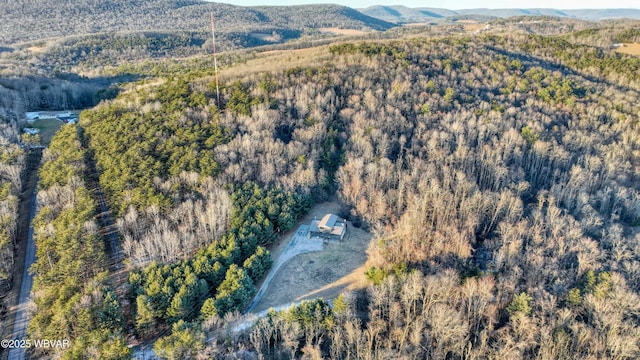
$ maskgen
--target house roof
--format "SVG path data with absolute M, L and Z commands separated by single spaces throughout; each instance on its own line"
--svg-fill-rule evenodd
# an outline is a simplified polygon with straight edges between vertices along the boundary
M 345 233 L 346 229 L 346 225 L 337 215 L 333 214 L 327 214 L 320 220 L 313 220 L 308 228 L 311 233 L 321 233 L 335 235 L 340 237 Z
M 330 228 L 334 227 L 338 219 L 338 216 L 334 214 L 326 214 L 320 221 L 318 225 L 319 228 L 325 227 Z
M 342 237 L 346 229 L 344 223 L 342 223 L 334 227 L 333 228 L 331 232 L 331 235 Z

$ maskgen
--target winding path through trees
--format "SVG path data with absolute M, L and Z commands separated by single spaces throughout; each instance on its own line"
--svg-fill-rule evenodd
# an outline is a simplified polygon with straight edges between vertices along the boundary
M 280 255 L 259 289 L 254 298 L 244 312 L 245 313 L 250 313 L 259 304 L 266 293 L 273 279 L 283 265 L 297 255 L 309 252 L 318 251 L 322 251 L 324 247 L 323 242 L 317 239 L 313 240 L 307 238 L 308 225 L 300 225 L 298 229 L 291 239 L 285 250 Z

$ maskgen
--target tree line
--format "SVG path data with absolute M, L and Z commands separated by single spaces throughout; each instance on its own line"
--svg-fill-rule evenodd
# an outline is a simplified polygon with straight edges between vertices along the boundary
M 295 223 L 296 218 L 306 210 L 305 200 L 279 189 L 262 190 L 255 184 L 247 183 L 232 194 L 234 209 L 229 230 L 225 235 L 214 241 L 189 259 L 171 264 L 163 264 L 153 263 L 139 271 L 131 272 L 129 278 L 131 295 L 136 304 L 136 329 L 143 336 L 154 334 L 152 330 L 163 324 L 173 325 L 181 321 L 185 322 L 200 321 L 213 316 L 224 317 L 227 313 L 240 311 L 248 302 L 255 293 L 255 284 L 271 266 L 270 252 L 264 248 L 275 240 L 278 233 L 290 229 Z
M 0 148 L 0 289 L 8 290 L 11 286 L 14 263 L 14 247 L 16 239 L 18 209 L 19 203 L 19 195 L 22 190 L 22 178 L 21 178 L 25 157 L 24 151 L 17 145 L 9 140 L 9 137 L 5 135 L 7 130 L 11 136 L 13 132 L 9 124 L 0 124 L 0 129 L 4 130 L 0 136 L 0 143 L 3 145 Z

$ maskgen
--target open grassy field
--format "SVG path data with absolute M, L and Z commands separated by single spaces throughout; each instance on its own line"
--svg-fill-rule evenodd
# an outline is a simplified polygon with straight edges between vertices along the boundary
M 296 256 L 283 265 L 275 275 L 261 302 L 255 306 L 254 313 L 274 307 L 304 300 L 321 297 L 328 299 L 333 299 L 343 291 L 362 288 L 366 285 L 363 275 L 368 257 L 366 252 L 372 237 L 369 233 L 361 229 L 356 228 L 349 222 L 347 233 L 342 242 L 328 242 L 322 251 L 306 253 Z M 314 206 L 304 218 L 295 226 L 293 230 L 282 236 L 282 240 L 272 250 L 272 258 L 276 263 L 282 251 L 300 225 L 309 223 L 313 218 L 320 218 L 328 212 L 338 213 L 339 204 L 335 202 L 328 202 Z
M 640 44 L 635 43 L 633 44 L 626 44 L 623 46 L 616 49 L 616 51 L 621 53 L 633 55 L 640 55 Z
M 36 119 L 31 126 L 40 130 L 40 134 L 43 140 L 44 144 L 49 144 L 53 136 L 57 131 L 59 129 L 64 125 L 63 122 L 57 119 Z
M 341 35 L 352 36 L 367 34 L 368 33 L 367 31 L 352 29 L 342 29 L 335 27 L 331 28 L 319 28 L 320 32 L 325 33 L 329 33 L 337 35 Z

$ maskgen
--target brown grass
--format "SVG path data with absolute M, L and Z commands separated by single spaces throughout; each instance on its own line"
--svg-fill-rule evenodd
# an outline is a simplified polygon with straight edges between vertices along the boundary
M 478 31 L 484 28 L 484 26 L 483 24 L 471 23 L 473 24 L 464 25 L 465 32 L 466 31 L 471 32 Z
M 321 47 L 291 50 L 283 50 L 267 51 L 260 53 L 258 58 L 250 60 L 246 63 L 235 66 L 229 68 L 225 68 L 220 71 L 220 78 L 222 82 L 270 71 L 276 72 L 283 71 L 298 66 L 304 67 L 315 66 L 321 66 L 325 62 L 330 60 L 331 56 L 325 45 Z
M 46 46 L 40 47 L 35 46 L 27 48 L 27 50 L 35 54 L 39 54 L 44 53 L 47 49 L 47 47 Z
M 320 28 L 319 31 L 323 33 L 329 33 L 339 35 L 353 36 L 366 34 L 368 32 L 367 31 L 352 29 L 343 29 L 332 27 L 334 28 Z
M 616 52 L 632 55 L 640 55 L 640 44 L 635 43 L 633 44 L 624 44 L 624 46 L 615 49 Z
M 278 42 L 279 38 L 270 33 L 250 33 L 249 36 L 263 41 L 270 42 Z
M 273 280 L 262 301 L 255 307 L 254 312 L 259 312 L 270 308 L 303 300 L 321 297 L 331 300 L 344 291 L 361 288 L 366 285 L 363 273 L 365 268 L 368 257 L 366 251 L 372 237 L 368 232 L 356 228 L 349 223 L 347 233 L 342 243 L 328 243 L 323 251 L 308 253 L 296 256 L 283 266 Z M 308 224 L 314 217 L 319 218 L 328 212 L 338 213 L 339 207 L 336 201 L 315 205 L 309 212 L 293 229 L 297 229 L 300 224 Z M 271 250 L 274 263 L 294 233 L 290 232 L 281 237 L 281 241 Z

